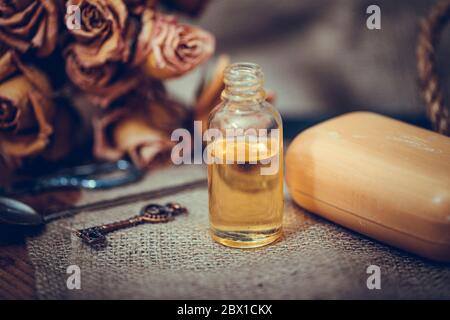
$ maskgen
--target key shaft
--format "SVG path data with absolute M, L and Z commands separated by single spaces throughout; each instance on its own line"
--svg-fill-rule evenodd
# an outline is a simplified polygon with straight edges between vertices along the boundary
M 141 214 L 128 219 L 106 224 L 99 226 L 78 230 L 76 231 L 76 235 L 82 239 L 86 243 L 92 245 L 98 244 L 106 242 L 106 235 L 112 232 L 146 223 L 165 223 L 173 220 L 176 215 L 187 213 L 187 209 L 175 203 L 169 203 L 164 206 L 156 205 L 152 204 L 145 207 L 141 210 Z

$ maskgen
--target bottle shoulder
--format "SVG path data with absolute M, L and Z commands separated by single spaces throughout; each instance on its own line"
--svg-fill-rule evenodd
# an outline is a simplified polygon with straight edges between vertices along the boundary
M 282 128 L 282 119 L 280 114 L 276 108 L 271 104 L 265 101 L 257 103 L 246 104 L 244 105 L 223 101 L 210 112 L 208 127 L 211 128 L 225 129 L 230 128 L 252 128 L 256 129 L 265 128 Z

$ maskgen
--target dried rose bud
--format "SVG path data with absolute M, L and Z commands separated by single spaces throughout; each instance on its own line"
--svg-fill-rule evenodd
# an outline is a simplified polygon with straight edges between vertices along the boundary
M 66 72 L 68 76 L 75 85 L 86 93 L 92 103 L 104 108 L 109 106 L 115 100 L 127 94 L 139 84 L 140 78 L 136 75 L 135 70 L 126 67 L 115 62 L 110 62 L 94 67 L 85 67 L 69 46 L 65 53 L 66 59 Z
M 201 64 L 207 61 L 214 52 L 215 44 L 214 36 L 208 32 L 199 28 L 190 25 L 177 23 L 175 19 L 169 16 L 157 15 L 155 22 L 154 31 L 151 44 L 152 52 L 147 58 L 145 65 L 145 70 L 147 74 L 156 79 L 165 79 L 178 77 L 185 74 Z
M 57 44 L 58 32 L 58 18 L 59 14 L 58 5 L 59 3 L 53 0 L 0 0 L 0 41 L 1 41 L 23 53 L 34 50 L 38 56 L 43 57 L 49 56 L 54 50 Z

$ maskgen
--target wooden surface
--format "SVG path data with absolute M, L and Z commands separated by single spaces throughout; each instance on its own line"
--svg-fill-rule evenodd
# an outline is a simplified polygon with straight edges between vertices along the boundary
M 30 261 L 27 253 L 26 246 L 22 230 L 0 227 L 0 300 L 23 299 L 32 299 L 36 298 L 35 291 L 34 269 Z
M 36 299 L 34 269 L 27 252 L 25 238 L 26 236 L 36 234 L 43 230 L 39 227 L 28 228 L 0 225 L 0 300 L 11 299 Z M 74 205 L 80 196 L 80 191 L 62 191 L 60 192 L 50 192 L 39 194 L 35 196 L 25 196 L 18 199 L 30 205 L 41 213 L 49 212 L 66 208 Z

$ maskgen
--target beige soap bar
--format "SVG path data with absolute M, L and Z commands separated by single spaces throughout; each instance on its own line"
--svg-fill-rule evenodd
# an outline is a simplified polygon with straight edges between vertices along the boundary
M 355 112 L 326 121 L 303 132 L 291 143 L 287 152 L 286 163 L 286 179 L 292 197 L 296 203 L 308 210 L 353 230 L 383 242 L 431 259 L 442 261 L 450 261 L 450 138 L 376 114 L 367 112 Z

